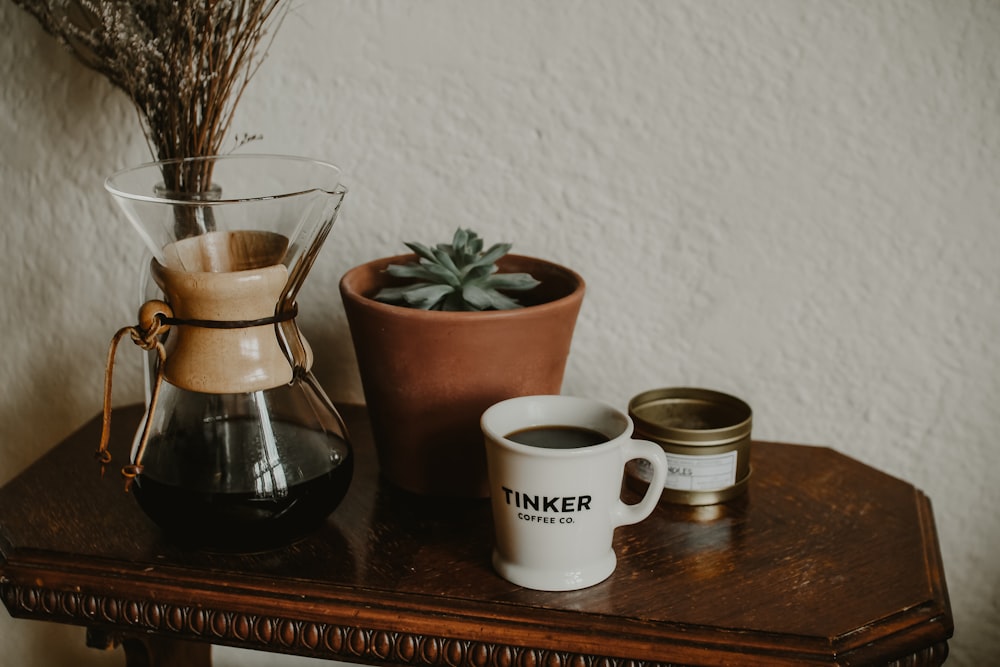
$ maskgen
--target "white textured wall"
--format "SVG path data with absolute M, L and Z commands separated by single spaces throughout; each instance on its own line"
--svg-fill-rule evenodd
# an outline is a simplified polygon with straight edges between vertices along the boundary
M 403 250 L 400 240 L 442 241 L 458 225 L 474 226 L 489 240 L 513 240 L 519 252 L 546 256 L 578 268 L 590 284 L 563 390 L 624 405 L 632 394 L 651 387 L 690 384 L 731 391 L 752 403 L 759 438 L 829 445 L 917 485 L 933 499 L 956 623 L 952 664 L 987 665 L 1000 654 L 1000 488 L 998 484 L 1000 404 L 1000 3 L 965 0 L 690 2 L 527 0 L 394 2 L 297 2 L 240 109 L 236 131 L 265 135 L 252 150 L 312 155 L 343 165 L 350 190 L 344 212 L 300 301 L 303 326 L 317 349 L 320 378 L 336 399 L 361 398 L 335 281 L 353 263 Z M 137 123 L 124 97 L 65 53 L 12 2 L 0 2 L 0 266 L 3 272 L 0 314 L 0 482 L 8 480 L 99 409 L 105 346 L 116 327 L 133 322 L 139 243 L 101 188 L 108 172 L 149 158 Z M 83 631 L 12 620 L 0 612 L 0 663 L 14 665 L 118 664 L 121 658 L 83 650 Z M 123 350 L 116 393 L 121 402 L 140 399 L 138 353 Z M 255 660 L 249 655 L 218 651 L 218 665 Z M 299 659 L 259 659 L 261 664 L 300 664 Z

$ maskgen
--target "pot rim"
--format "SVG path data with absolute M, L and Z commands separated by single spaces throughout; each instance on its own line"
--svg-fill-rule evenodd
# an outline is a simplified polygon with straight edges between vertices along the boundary
M 511 318 L 527 311 L 535 313 L 548 309 L 555 309 L 563 307 L 569 303 L 581 301 L 587 285 L 579 273 L 563 265 L 544 259 L 526 255 L 508 254 L 498 260 L 501 264 L 510 260 L 548 267 L 553 273 L 562 273 L 573 286 L 572 290 L 564 296 L 551 300 L 514 309 L 479 311 L 441 311 L 425 310 L 381 302 L 360 292 L 353 283 L 352 278 L 382 266 L 409 262 L 419 258 L 415 253 L 406 253 L 378 258 L 353 267 L 344 273 L 339 282 L 339 286 L 342 298 L 371 309 L 389 314 L 406 315 L 415 318 L 437 318 L 450 317 L 458 319 L 473 319 L 482 320 Z

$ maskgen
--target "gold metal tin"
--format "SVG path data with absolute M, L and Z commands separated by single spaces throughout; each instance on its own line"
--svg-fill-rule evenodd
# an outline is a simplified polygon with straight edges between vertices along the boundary
M 667 454 L 671 470 L 661 496 L 661 501 L 689 505 L 710 505 L 728 501 L 744 493 L 751 473 L 750 458 L 752 411 L 749 405 L 740 399 L 724 393 L 700 388 L 679 387 L 649 390 L 636 396 L 630 401 L 628 411 L 635 425 L 634 437 L 658 443 Z M 650 477 L 642 462 L 632 461 L 627 465 L 627 484 L 636 491 L 645 491 Z

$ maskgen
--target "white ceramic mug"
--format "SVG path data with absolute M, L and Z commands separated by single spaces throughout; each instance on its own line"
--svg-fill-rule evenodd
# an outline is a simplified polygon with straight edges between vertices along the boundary
M 495 571 L 510 582 L 532 589 L 554 591 L 574 590 L 597 584 L 611 575 L 617 564 L 612 542 L 615 528 L 644 520 L 656 507 L 667 472 L 667 460 L 660 445 L 632 439 L 633 423 L 626 414 L 602 402 L 578 397 L 551 395 L 514 397 L 491 406 L 480 418 L 485 439 L 491 498 L 496 540 L 492 558 Z M 625 464 L 634 458 L 650 461 L 653 477 L 641 502 L 630 505 L 620 500 Z

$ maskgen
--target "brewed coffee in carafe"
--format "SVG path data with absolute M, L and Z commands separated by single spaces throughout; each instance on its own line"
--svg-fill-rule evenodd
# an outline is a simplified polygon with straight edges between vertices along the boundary
M 281 156 L 227 156 L 158 162 L 119 172 L 108 179 L 106 186 L 144 240 L 152 256 L 148 269 L 154 296 L 141 305 L 138 325 L 122 329 L 147 351 L 147 406 L 123 474 L 140 507 L 173 541 L 197 548 L 243 551 L 273 548 L 293 542 L 321 525 L 344 498 L 352 478 L 353 456 L 346 426 L 311 372 L 313 354 L 296 324 L 296 296 L 337 215 L 346 190 L 340 185 L 338 168 L 319 161 Z

